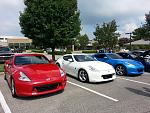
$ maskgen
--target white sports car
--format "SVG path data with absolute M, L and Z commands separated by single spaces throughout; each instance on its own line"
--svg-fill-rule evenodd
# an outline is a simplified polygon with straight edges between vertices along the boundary
M 78 78 L 81 82 L 98 82 L 114 80 L 116 78 L 116 74 L 114 68 L 110 65 L 106 63 L 98 61 L 94 59 L 90 56 L 85 54 L 68 54 L 66 55 L 65 55 L 60 58 L 56 61 L 56 64 L 61 68 L 65 70 L 68 74 Z

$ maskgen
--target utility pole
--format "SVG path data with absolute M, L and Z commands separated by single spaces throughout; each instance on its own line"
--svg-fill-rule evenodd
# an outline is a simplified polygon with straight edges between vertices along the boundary
M 124 34 L 129 34 L 130 38 L 130 52 L 132 48 L 131 43 L 132 32 L 128 32 L 130 33 L 126 33 Z

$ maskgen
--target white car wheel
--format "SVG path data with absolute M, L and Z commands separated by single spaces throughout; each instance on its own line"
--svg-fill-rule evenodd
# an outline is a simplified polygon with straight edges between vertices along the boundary
M 89 82 L 88 74 L 84 69 L 80 69 L 82 70 L 79 70 L 78 77 L 81 82 Z

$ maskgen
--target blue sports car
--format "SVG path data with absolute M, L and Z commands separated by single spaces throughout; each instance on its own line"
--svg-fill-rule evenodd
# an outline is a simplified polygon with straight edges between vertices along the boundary
M 127 59 L 123 59 L 120 55 L 113 53 L 99 53 L 101 54 L 96 54 L 92 55 L 92 57 L 97 59 L 99 61 L 105 62 L 111 65 L 115 68 L 117 76 L 118 75 L 138 75 L 143 74 L 144 70 L 144 67 L 142 63 L 134 60 Z

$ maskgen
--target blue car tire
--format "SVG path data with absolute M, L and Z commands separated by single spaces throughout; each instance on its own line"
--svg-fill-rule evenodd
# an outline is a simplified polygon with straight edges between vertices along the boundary
M 126 75 L 127 73 L 125 66 L 121 65 L 117 65 L 115 68 L 116 74 L 120 76 Z

